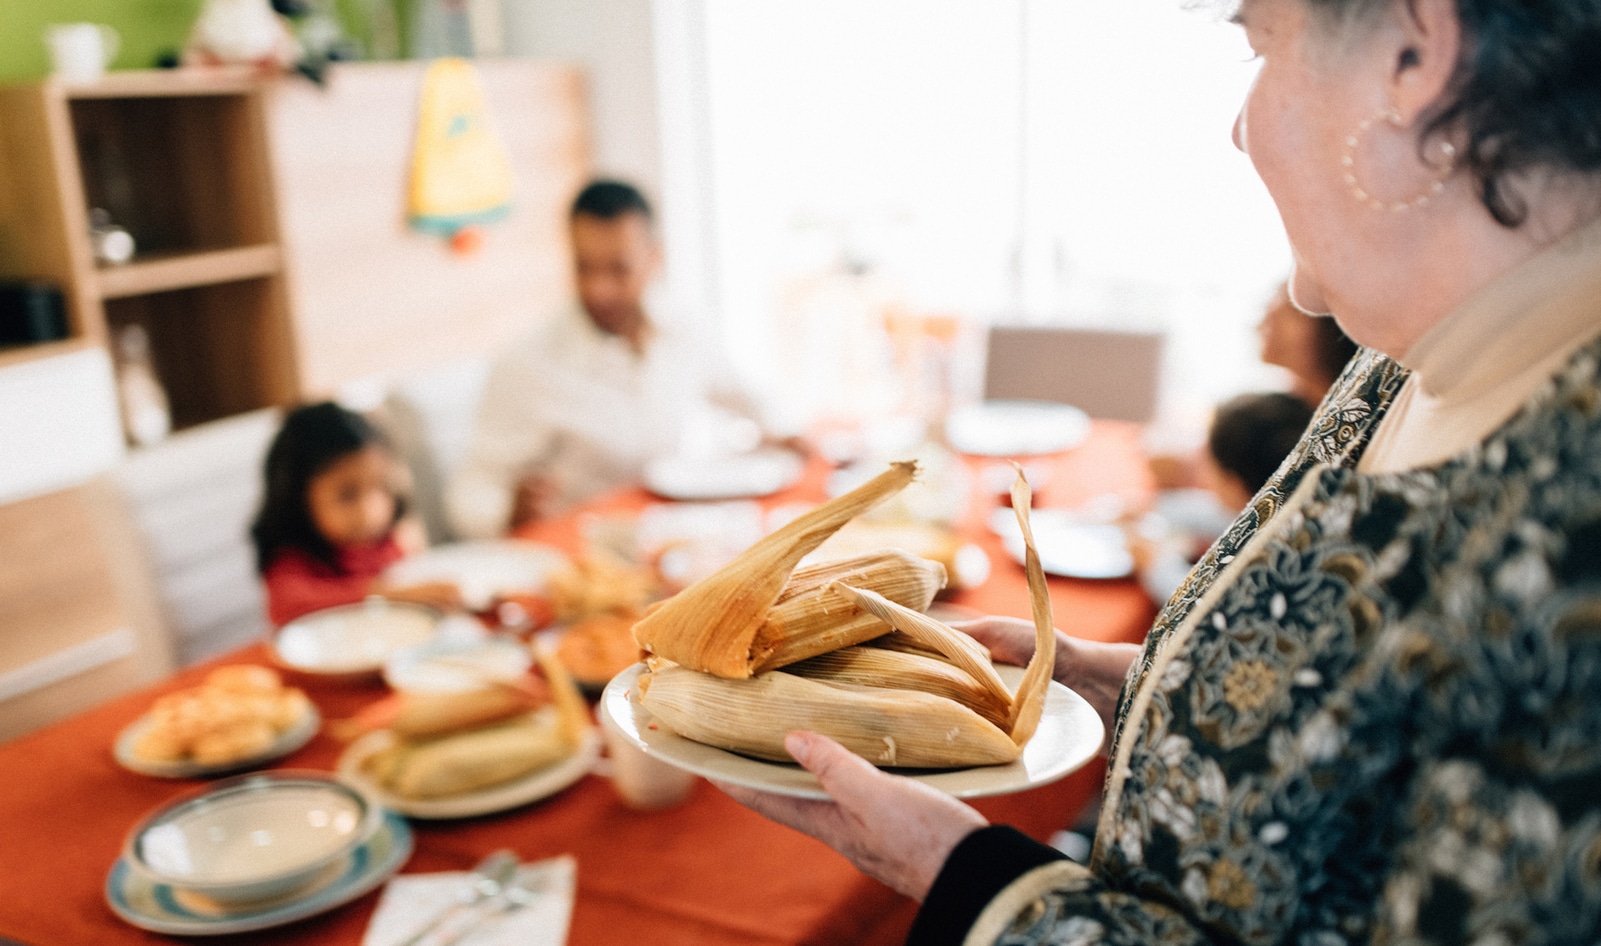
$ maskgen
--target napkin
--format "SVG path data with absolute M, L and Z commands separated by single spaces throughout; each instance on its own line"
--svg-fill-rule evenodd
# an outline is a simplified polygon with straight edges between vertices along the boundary
M 569 855 L 520 866 L 517 883 L 534 894 L 526 906 L 496 913 L 504 905 L 498 900 L 484 901 L 459 911 L 426 942 L 433 944 L 449 941 L 465 946 L 562 946 L 566 942 L 576 887 L 576 860 Z M 466 871 L 400 875 L 388 882 L 362 941 L 362 946 L 392 946 L 403 942 L 458 901 L 471 876 Z M 480 917 L 485 917 L 458 940 L 449 937 L 462 931 Z

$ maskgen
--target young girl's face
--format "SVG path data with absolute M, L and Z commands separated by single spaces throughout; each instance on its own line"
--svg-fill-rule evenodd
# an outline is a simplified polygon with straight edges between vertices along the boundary
M 393 526 L 396 507 L 396 472 L 393 459 L 383 447 L 373 445 L 343 456 L 311 478 L 307 488 L 307 504 L 312 523 L 326 540 L 335 547 L 369 543 L 382 539 Z

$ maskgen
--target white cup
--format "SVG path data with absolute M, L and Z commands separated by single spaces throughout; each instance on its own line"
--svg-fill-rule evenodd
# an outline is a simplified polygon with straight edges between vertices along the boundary
M 69 23 L 48 26 L 45 31 L 45 39 L 52 59 L 54 74 L 62 80 L 70 82 L 92 82 L 100 77 L 114 58 L 120 46 L 120 37 L 116 30 L 107 25 L 91 23 Z
M 656 810 L 675 806 L 687 800 L 695 785 L 697 776 L 650 756 L 608 725 L 603 725 L 612 781 L 619 796 L 631 808 L 642 811 Z

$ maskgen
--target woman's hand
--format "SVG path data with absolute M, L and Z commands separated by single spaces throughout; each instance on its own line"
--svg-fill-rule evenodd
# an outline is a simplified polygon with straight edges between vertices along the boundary
M 829 738 L 810 732 L 792 732 L 786 737 L 785 746 L 795 760 L 817 777 L 832 801 L 793 798 L 718 782 L 718 788 L 757 813 L 816 838 L 843 854 L 862 872 L 921 902 L 953 849 L 967 835 L 988 823 L 976 810 L 920 782 L 884 773 Z
M 1141 651 L 1138 645 L 1089 641 L 1073 638 L 1057 629 L 1053 679 L 1084 697 L 1100 715 L 1108 733 L 1113 732 L 1120 692 L 1130 667 Z M 951 625 L 955 629 L 965 632 L 989 649 L 994 661 L 1024 666 L 1034 654 L 1036 633 L 1032 623 L 1021 619 L 992 616 Z

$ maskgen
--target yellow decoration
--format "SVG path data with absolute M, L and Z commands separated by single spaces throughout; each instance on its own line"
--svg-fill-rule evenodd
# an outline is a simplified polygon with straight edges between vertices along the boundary
M 410 183 L 408 215 L 413 228 L 450 236 L 467 226 L 497 219 L 509 212 L 513 181 L 509 162 L 490 121 L 482 89 L 472 65 L 461 58 L 445 58 L 431 63 L 424 77 Z

